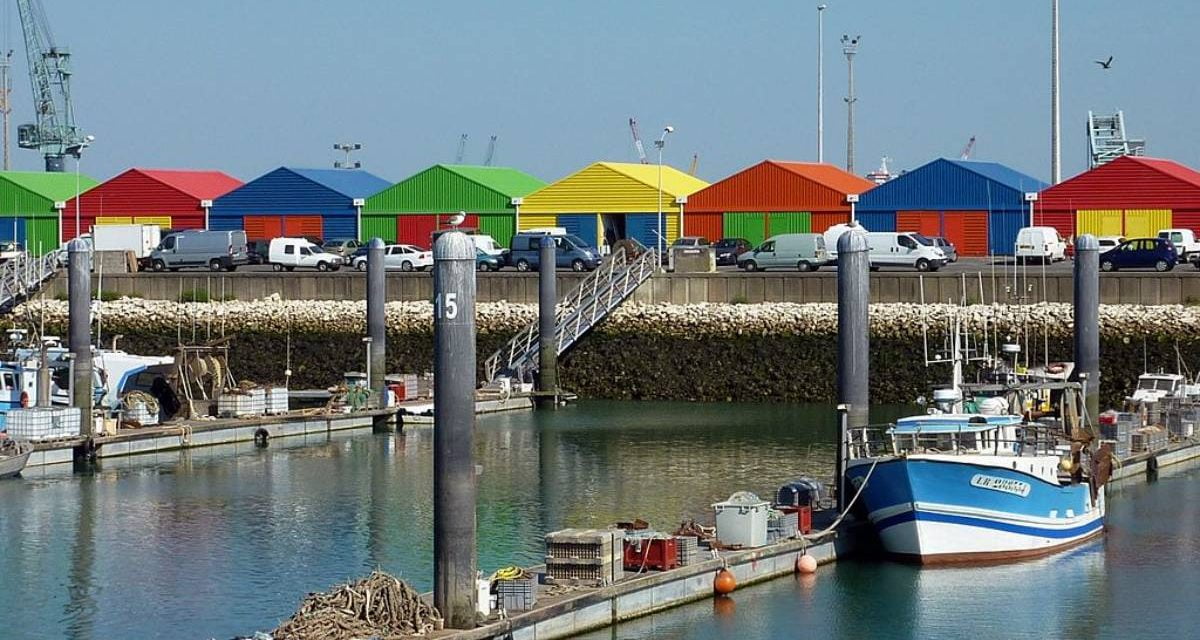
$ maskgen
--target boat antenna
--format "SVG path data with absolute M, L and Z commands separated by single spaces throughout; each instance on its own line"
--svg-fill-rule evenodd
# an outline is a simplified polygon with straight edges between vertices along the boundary
M 182 331 L 180 314 L 177 309 L 175 314 L 176 318 L 177 332 L 177 344 L 182 346 Z M 177 299 L 181 305 L 183 301 L 183 290 L 182 277 L 179 280 L 179 293 Z
M 222 338 L 226 337 L 225 325 L 226 327 L 226 315 L 224 305 L 226 298 L 226 277 L 221 277 L 221 302 L 222 308 L 220 329 Z
M 206 297 L 210 303 L 206 315 L 206 341 L 211 342 L 212 315 L 211 300 L 211 276 L 206 276 Z

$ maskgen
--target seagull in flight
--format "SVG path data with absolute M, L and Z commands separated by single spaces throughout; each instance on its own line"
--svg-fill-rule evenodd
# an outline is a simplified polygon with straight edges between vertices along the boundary
M 1110 55 L 1106 61 L 1097 60 L 1093 61 L 1104 69 L 1110 69 L 1113 61 L 1113 56 Z

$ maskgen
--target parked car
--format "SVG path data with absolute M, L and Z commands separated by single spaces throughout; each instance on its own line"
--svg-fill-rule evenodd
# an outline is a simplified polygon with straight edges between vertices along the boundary
M 501 245 L 491 236 L 487 234 L 482 234 L 473 229 L 453 228 L 447 228 L 436 231 L 431 234 L 431 247 L 442 234 L 451 231 L 461 231 L 467 234 L 477 248 L 492 256 L 501 256 L 508 250 Z
M 1031 260 L 1042 262 L 1052 262 L 1065 260 L 1067 253 L 1067 243 L 1054 227 L 1023 227 L 1018 232 L 1015 247 L 1015 258 L 1019 265 Z
M 1125 241 L 1124 236 L 1102 236 L 1097 238 L 1101 254 L 1102 253 L 1113 248 Z
M 322 249 L 329 253 L 342 257 L 344 260 L 352 256 L 357 249 L 363 245 L 357 239 L 351 238 L 334 238 L 326 241 L 320 245 Z
M 270 241 L 268 252 L 268 261 L 275 271 L 292 271 L 298 268 L 314 268 L 319 271 L 336 271 L 343 265 L 342 257 L 328 252 L 317 245 L 304 238 L 275 238 Z
M 259 240 L 252 240 L 247 243 L 249 264 L 254 265 L 268 264 L 269 240 L 257 239 Z
M 749 241 L 743 238 L 722 238 L 713 245 L 716 255 L 716 263 L 718 266 L 727 265 L 736 265 L 738 260 L 738 256 L 749 251 L 753 248 Z
M 919 271 L 936 271 L 946 264 L 946 256 L 939 248 L 932 246 L 925 237 L 913 232 L 867 232 L 869 247 L 869 263 L 872 271 L 884 266 L 902 266 L 914 268 Z
M 176 271 L 181 268 L 190 267 L 206 267 L 212 271 L 226 270 L 233 271 L 239 266 L 249 264 L 249 257 L 245 232 L 240 230 L 232 231 L 185 230 L 164 237 L 157 248 L 150 253 L 150 262 L 152 270 L 161 272 L 165 270 Z
M 12 241 L 5 241 L 0 244 L 0 262 L 2 262 L 19 257 L 24 253 L 24 248 L 21 243 Z
M 477 247 L 476 250 L 476 267 L 478 271 L 490 271 L 494 272 L 500 270 L 503 265 L 502 257 L 497 255 L 492 255 Z
M 698 247 L 706 247 L 710 245 L 709 239 L 699 236 L 683 236 L 677 238 L 671 245 L 672 248 L 681 247 L 693 248 Z
M 930 241 L 930 246 L 938 248 L 946 255 L 947 263 L 955 263 L 958 259 L 957 251 L 955 245 L 945 238 L 940 236 L 935 236 L 929 237 L 921 236 Z
M 783 234 L 769 238 L 756 249 L 738 256 L 737 262 L 738 266 L 748 272 L 765 270 L 769 268 L 795 268 L 803 272 L 815 271 L 827 262 L 828 258 L 822 234 L 801 233 L 799 234 Z
M 415 271 L 422 271 L 433 265 L 433 256 L 432 252 L 416 245 L 402 244 L 393 244 L 384 246 L 384 270 L 398 270 L 408 272 Z M 353 267 L 360 271 L 366 271 L 368 267 L 366 251 L 362 255 L 354 258 Z
M 548 235 L 553 238 L 556 245 L 556 268 L 568 267 L 575 271 L 595 270 L 601 261 L 598 249 L 592 247 L 581 238 L 572 234 L 548 233 L 544 231 L 528 231 L 519 233 L 513 237 L 511 249 L 508 255 L 509 263 L 516 267 L 518 271 L 527 271 L 538 268 L 539 264 L 540 239 Z
M 1157 271 L 1164 272 L 1172 270 L 1178 261 L 1177 251 L 1169 240 L 1164 238 L 1135 238 L 1126 241 L 1111 249 L 1100 254 L 1099 258 L 1101 271 L 1110 272 L 1128 268 L 1153 268 Z
M 1158 232 L 1158 237 L 1168 239 L 1174 246 L 1176 250 L 1179 262 L 1185 263 L 1200 260 L 1200 242 L 1198 242 L 1194 231 L 1190 229 L 1177 228 L 1179 229 L 1165 229 Z

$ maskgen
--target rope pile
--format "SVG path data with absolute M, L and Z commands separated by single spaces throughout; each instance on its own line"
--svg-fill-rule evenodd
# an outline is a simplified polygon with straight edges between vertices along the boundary
M 314 593 L 305 598 L 296 614 L 284 622 L 270 634 L 276 640 L 351 640 L 367 638 L 390 640 L 423 635 L 442 628 L 443 620 L 437 609 L 423 602 L 416 590 L 391 575 L 376 570 L 363 580 L 339 586 L 327 593 Z

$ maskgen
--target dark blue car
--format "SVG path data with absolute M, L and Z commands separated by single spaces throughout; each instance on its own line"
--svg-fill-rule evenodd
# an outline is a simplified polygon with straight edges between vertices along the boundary
M 1173 244 L 1166 238 L 1135 238 L 1127 240 L 1104 252 L 1099 257 L 1101 270 L 1109 272 L 1129 268 L 1152 268 L 1160 272 L 1170 271 L 1177 264 L 1177 254 Z

